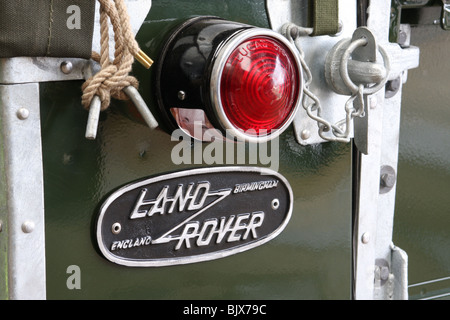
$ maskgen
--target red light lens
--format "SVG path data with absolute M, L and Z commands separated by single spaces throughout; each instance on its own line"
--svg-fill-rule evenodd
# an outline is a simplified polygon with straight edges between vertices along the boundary
M 298 68 L 292 53 L 280 40 L 267 36 L 259 36 L 245 40 L 233 50 L 226 63 L 222 72 L 220 86 L 221 101 L 224 112 L 231 124 L 237 128 L 249 132 L 254 130 L 254 135 L 261 135 L 282 127 L 295 109 L 299 93 L 299 85 L 300 77 Z

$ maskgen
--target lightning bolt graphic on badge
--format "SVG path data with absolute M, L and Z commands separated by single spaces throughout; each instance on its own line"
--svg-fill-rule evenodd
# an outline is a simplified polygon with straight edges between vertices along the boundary
M 187 224 L 190 221 L 218 203 L 227 197 L 232 191 L 232 189 L 224 189 L 226 190 L 222 190 L 208 193 L 207 197 L 212 196 L 218 196 L 220 197 L 216 199 L 206 206 L 201 209 L 179 224 L 165 233 L 160 237 L 152 241 L 152 244 L 160 244 L 167 243 L 174 240 L 178 240 L 178 237 L 169 236 L 172 232 Z

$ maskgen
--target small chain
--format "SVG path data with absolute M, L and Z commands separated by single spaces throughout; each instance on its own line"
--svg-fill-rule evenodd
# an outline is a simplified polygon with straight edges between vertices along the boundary
M 319 99 L 309 88 L 312 81 L 312 74 L 305 60 L 304 53 L 300 45 L 300 35 L 309 35 L 313 32 L 311 28 L 305 28 L 292 24 L 286 24 L 283 28 L 283 33 L 290 42 L 295 45 L 299 53 L 299 57 L 304 73 L 305 82 L 303 92 L 304 93 L 302 105 L 310 118 L 318 122 L 319 130 L 319 136 L 323 139 L 329 141 L 334 141 L 347 143 L 350 142 L 352 122 L 354 117 L 365 117 L 364 85 L 359 85 L 357 91 L 346 101 L 345 108 L 346 115 L 345 119 L 339 121 L 334 125 L 322 117 L 322 107 Z M 355 109 L 355 105 L 354 103 L 357 98 L 358 100 L 359 109 Z M 332 135 L 326 133 L 331 131 Z

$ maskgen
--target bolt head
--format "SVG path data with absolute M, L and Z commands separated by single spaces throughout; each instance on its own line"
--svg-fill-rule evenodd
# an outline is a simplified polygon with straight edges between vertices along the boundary
M 380 192 L 381 194 L 386 193 L 393 189 L 396 183 L 396 178 L 397 180 L 395 169 L 389 166 L 385 165 L 380 168 Z
M 384 266 L 382 268 L 381 266 L 380 273 L 380 279 L 384 281 L 388 280 L 389 278 L 389 276 L 390 272 L 388 267 Z
M 394 175 L 387 173 L 381 175 L 381 184 L 383 187 L 392 188 L 395 184 L 395 180 L 396 180 Z

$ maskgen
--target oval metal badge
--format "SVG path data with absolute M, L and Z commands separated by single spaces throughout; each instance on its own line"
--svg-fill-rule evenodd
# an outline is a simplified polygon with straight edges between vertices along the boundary
M 181 171 L 134 182 L 112 193 L 101 207 L 97 223 L 97 239 L 100 250 L 106 258 L 115 263 L 128 266 L 139 266 L 143 267 L 177 265 L 211 260 L 242 252 L 263 244 L 280 234 L 287 224 L 292 213 L 293 197 L 291 187 L 285 178 L 277 172 L 265 168 L 243 167 L 214 167 Z

